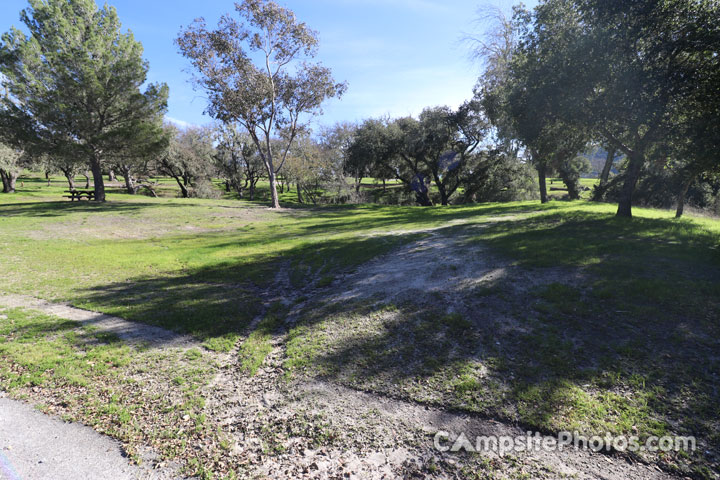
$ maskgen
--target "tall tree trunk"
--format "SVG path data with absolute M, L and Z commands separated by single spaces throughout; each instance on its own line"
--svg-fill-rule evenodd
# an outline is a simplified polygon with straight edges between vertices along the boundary
M 250 182 L 250 195 L 249 199 L 250 201 L 254 201 L 255 197 L 256 186 L 257 180 Z
M 383 178 L 382 183 L 383 181 L 383 191 L 385 194 L 386 190 L 386 179 Z
M 105 192 L 104 179 L 100 162 L 100 158 L 94 156 L 91 160 L 91 170 L 93 175 L 94 185 L 94 198 L 96 202 L 106 202 Z
M 683 216 L 686 197 L 690 187 L 699 174 L 694 172 L 693 171 L 683 183 L 680 191 L 678 195 L 677 207 L 676 214 L 676 218 L 680 218 Z
M 632 218 L 632 203 L 633 195 L 645 161 L 643 154 L 636 153 L 629 157 L 629 164 L 626 172 L 625 173 L 626 177 L 621 191 L 617 214 L 618 217 Z
M 90 187 L 90 183 L 89 172 L 87 171 L 86 170 L 83 174 L 86 180 L 85 189 L 89 189 Z
M 546 174 L 547 168 L 545 163 L 541 162 L 537 165 L 539 185 L 541 200 L 542 204 L 548 203 L 548 199 L 546 179 Z
M 9 180 L 7 175 L 5 171 L 1 169 L 0 170 L 0 179 L 2 180 L 3 188 L 2 192 L 5 193 L 9 193 Z
M 579 182 L 574 175 L 567 171 L 567 170 L 564 166 L 559 169 L 559 173 L 563 182 L 568 190 L 568 196 L 570 200 L 578 200 L 580 197 Z
M 75 173 L 73 168 L 71 167 L 60 167 L 61 172 L 62 172 L 66 179 L 70 190 L 75 190 L 75 184 L 74 179 Z
M 426 184 L 426 180 L 423 176 L 419 176 L 419 180 L 417 189 L 415 189 L 416 195 L 416 201 L 420 206 L 429 207 L 433 206 L 432 202 L 429 195 L 430 183 L 429 178 Z
M 280 208 L 279 200 L 277 188 L 277 178 L 272 166 L 271 164 L 268 168 L 268 172 L 270 184 L 271 196 L 271 208 L 276 209 Z
M 446 189 L 444 185 L 445 184 L 440 183 L 438 184 L 438 188 L 441 198 L 441 205 L 446 206 L 448 205 L 448 197 Z
M 15 188 L 17 179 L 19 176 L 19 172 L 14 171 L 10 170 L 0 170 L 0 177 L 2 180 L 3 188 L 2 193 L 15 193 Z
M 437 188 L 440 195 L 441 205 L 446 206 L 448 205 L 448 197 L 447 190 L 445 185 L 442 181 L 440 177 L 439 172 L 432 170 L 433 180 Z M 429 189 L 427 194 L 429 199 Z
M 429 197 L 428 192 L 417 192 L 416 195 L 416 201 L 420 206 L 429 207 L 433 206 L 432 202 Z
M 606 185 L 609 179 L 609 175 L 613 165 L 616 153 L 616 149 L 611 146 L 608 150 L 608 154 L 602 171 L 600 177 L 600 186 L 603 187 Z
M 296 186 L 298 202 L 301 204 L 303 204 L 303 199 L 300 186 L 299 182 Z
M 116 177 L 115 173 L 113 169 L 110 169 L 109 172 L 108 176 L 108 180 L 109 182 L 113 182 L 116 181 Z
M 8 180 L 8 193 L 15 193 L 16 191 L 16 183 L 17 179 L 19 176 L 19 172 L 17 172 L 10 170 L 12 171 L 7 172 Z
M 604 200 L 607 191 L 609 187 L 609 175 L 612 168 L 617 151 L 615 147 L 608 147 L 608 151 L 605 163 L 599 178 L 599 183 L 594 187 L 591 200 L 600 202 Z
M 127 192 L 134 195 L 137 191 L 134 184 L 131 173 L 130 168 L 124 165 L 121 172 L 124 178 Z
M 273 158 L 272 148 L 269 137 L 266 137 L 265 150 L 257 137 L 253 135 L 253 139 L 259 151 L 264 164 L 270 185 L 271 201 L 271 209 L 280 209 L 279 200 L 277 190 L 277 176 L 274 165 Z

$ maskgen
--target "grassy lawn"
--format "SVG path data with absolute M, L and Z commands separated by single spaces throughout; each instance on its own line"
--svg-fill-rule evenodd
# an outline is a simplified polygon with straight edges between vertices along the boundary
M 136 198 L 122 195 L 104 205 L 58 201 L 51 197 L 20 196 L 3 198 L 1 213 L 0 247 L 9 275 L 1 288 L 7 292 L 32 293 L 46 298 L 68 300 L 88 308 L 102 308 L 125 317 L 188 331 L 204 336 L 218 336 L 241 329 L 256 313 L 256 288 L 274 282 L 277 261 L 294 263 L 288 270 L 304 268 L 307 274 L 303 281 L 311 282 L 314 274 L 337 265 L 350 265 L 392 247 L 392 241 L 355 239 L 350 227 L 334 220 L 336 215 L 330 210 L 316 218 L 310 211 L 303 215 L 269 215 L 265 209 L 229 201 Z M 344 250 L 342 255 L 322 257 L 320 253 Z M 313 247 L 319 243 L 323 244 L 323 252 Z M 368 211 L 368 218 L 374 218 L 374 212 Z
M 260 312 L 260 293 L 275 282 L 278 275 L 287 276 L 294 287 L 328 281 L 333 272 L 350 269 L 417 237 L 413 235 L 377 235 L 383 231 L 428 228 L 455 219 L 527 208 L 522 205 L 498 205 L 427 210 L 413 207 L 402 208 L 371 206 L 357 206 L 293 209 L 273 213 L 256 204 L 231 200 L 210 200 L 148 197 L 110 194 L 108 203 L 100 205 L 91 202 L 73 203 L 60 199 L 62 187 L 56 186 L 47 191 L 37 179 L 36 189 L 2 197 L 0 208 L 0 250 L 6 275 L 0 291 L 32 294 L 46 299 L 69 301 L 75 305 L 194 334 L 206 340 L 212 348 L 229 350 L 237 334 Z
M 702 218 L 674 219 L 671 212 L 637 209 L 633 221 L 614 218 L 615 206 L 584 202 L 518 203 L 428 208 L 363 206 L 292 208 L 276 212 L 246 201 L 135 197 L 111 192 L 107 204 L 61 202 L 61 184 L 47 188 L 41 179 L 26 180 L 19 194 L 0 196 L 0 256 L 4 275 L 0 292 L 32 295 L 196 335 L 209 350 L 228 352 L 239 344 L 239 365 L 248 376 L 256 373 L 273 347 L 272 339 L 287 333 L 284 361 L 289 381 L 315 376 L 366 390 L 482 414 L 548 433 L 562 431 L 697 435 L 701 448 L 694 456 L 665 455 L 653 459 L 668 469 L 711 479 L 720 451 L 720 221 Z M 201 388 L 216 372 L 205 351 L 163 353 L 132 347 L 77 325 L 21 310 L 9 310 L 0 324 L 0 383 L 20 396 L 35 388 L 55 389 L 59 401 L 76 405 L 74 417 L 125 440 L 134 435 L 175 455 L 188 445 L 187 435 L 214 436 L 203 429 Z M 458 244 L 459 256 L 482 253 L 503 266 L 504 274 L 446 296 L 419 292 L 411 302 L 388 302 L 381 299 L 328 302 L 323 292 L 344 289 L 335 280 L 383 254 L 429 236 L 432 228 Z M 286 332 L 287 305 L 301 297 L 309 299 L 299 322 Z M 162 399 L 128 395 L 157 380 L 171 391 Z M 137 416 L 142 404 L 162 413 L 149 431 Z M 179 434 L 168 429 L 175 421 L 189 425 Z

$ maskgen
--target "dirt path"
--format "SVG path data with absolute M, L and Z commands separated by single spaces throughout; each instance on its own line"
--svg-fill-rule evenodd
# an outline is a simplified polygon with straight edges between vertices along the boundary
M 220 424 L 235 440 L 232 450 L 248 468 L 248 475 L 263 478 L 346 478 L 369 479 L 404 478 L 464 478 L 476 472 L 485 472 L 491 478 L 666 479 L 676 478 L 653 466 L 636 463 L 624 458 L 596 453 L 587 450 L 535 451 L 501 457 L 491 451 L 479 455 L 443 454 L 434 447 L 434 435 L 439 431 L 465 433 L 469 436 L 486 435 L 518 437 L 527 433 L 516 427 L 471 415 L 448 411 L 371 392 L 362 392 L 320 379 L 300 379 L 290 382 L 283 378 L 287 336 L 284 332 L 273 339 L 273 349 L 256 376 L 250 377 L 239 371 L 235 354 L 229 356 L 222 372 L 207 392 L 209 416 L 220 419 Z M 429 229 L 427 237 L 370 262 L 353 273 L 342 276 L 328 290 L 296 293 L 311 296 L 299 304 L 284 298 L 292 307 L 286 319 L 288 328 L 296 323 L 305 310 L 318 301 L 341 304 L 361 298 L 392 300 L 411 297 L 419 292 L 457 292 L 495 278 L 517 273 L 506 263 L 489 257 L 475 258 L 463 247 L 464 235 L 447 236 L 439 229 Z M 548 271 L 549 279 L 529 275 L 521 280 L 529 286 L 563 276 L 567 272 Z
M 216 357 L 222 366 L 220 374 L 203 391 L 208 419 L 218 425 L 231 440 L 223 455 L 243 466 L 243 476 L 263 478 L 346 478 L 369 479 L 394 478 L 462 478 L 477 473 L 490 478 L 664 479 L 675 478 L 652 466 L 634 463 L 625 458 L 572 449 L 516 453 L 503 457 L 490 453 L 475 455 L 442 453 L 433 446 L 434 434 L 439 431 L 480 435 L 522 436 L 524 432 L 515 426 L 369 392 L 361 392 L 316 378 L 285 379 L 287 329 L 273 338 L 273 348 L 255 377 L 241 372 L 237 352 Z M 329 289 L 262 298 L 266 306 L 280 300 L 292 306 L 286 322 L 290 328 L 315 301 L 341 303 L 367 297 L 390 299 L 411 297 L 421 291 L 449 294 L 510 273 L 513 266 L 483 256 L 477 249 L 472 257 L 463 246 L 464 235 L 446 235 L 441 228 L 424 231 L 429 236 L 364 265 L 355 272 L 340 277 Z M 30 467 L 38 445 L 47 450 L 43 457 L 58 469 L 83 462 L 66 462 L 63 448 L 69 449 L 68 458 L 90 451 L 95 464 L 119 465 L 115 473 L 139 474 L 118 454 L 117 445 L 87 428 L 58 422 L 9 400 L 1 400 L 21 413 L 17 425 L 26 425 L 38 434 L 27 442 L 13 445 L 16 464 L 28 469 L 26 479 L 47 478 Z M 135 324 L 122 319 L 17 295 L 2 295 L 0 305 L 35 309 L 64 318 L 92 324 L 129 342 L 148 342 L 160 348 L 196 345 L 191 339 L 151 326 Z M 87 451 L 83 442 L 64 444 L 47 440 L 67 435 L 63 428 L 77 429 L 100 447 Z M 291 292 L 287 279 L 278 277 L 279 292 Z M 309 299 L 297 304 L 293 300 L 307 294 Z M 526 276 L 529 284 L 546 280 Z M 217 457 L 217 451 L 207 452 L 209 458 Z M 117 475 L 107 478 L 137 478 Z M 84 478 L 105 478 L 95 474 Z M 397 277 L 396 270 L 403 272 L 403 278 Z
M 53 303 L 26 295 L 8 294 L 0 294 L 0 306 L 12 308 L 27 308 L 68 320 L 76 321 L 84 325 L 91 325 L 103 332 L 116 335 L 128 344 L 143 344 L 156 347 L 188 348 L 198 346 L 198 342 L 191 337 L 166 330 L 159 327 L 128 321 L 121 318 L 77 308 L 67 304 L 59 303 Z

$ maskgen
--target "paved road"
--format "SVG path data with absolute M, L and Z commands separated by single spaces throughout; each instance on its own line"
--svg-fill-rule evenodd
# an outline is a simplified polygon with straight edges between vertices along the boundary
M 73 423 L 66 423 L 56 418 L 43 414 L 27 404 L 6 398 L 0 398 L 0 480 L 131 480 L 153 478 L 164 476 L 131 464 L 123 454 L 118 443 L 110 438 L 97 433 L 89 427 Z

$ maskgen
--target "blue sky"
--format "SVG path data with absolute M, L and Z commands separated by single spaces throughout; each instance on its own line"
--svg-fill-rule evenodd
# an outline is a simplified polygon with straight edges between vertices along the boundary
M 469 60 L 467 46 L 461 40 L 464 33 L 475 33 L 483 28 L 475 24 L 478 4 L 496 6 L 509 14 L 513 0 L 279 0 L 295 12 L 298 18 L 320 33 L 320 48 L 318 60 L 332 69 L 336 79 L 348 81 L 349 90 L 341 100 L 333 100 L 325 105 L 324 114 L 316 123 L 328 125 L 342 121 L 360 121 L 368 117 L 416 115 L 426 106 L 443 105 L 457 106 L 472 95 L 472 88 L 479 74 L 479 66 Z M 221 14 L 233 11 L 233 0 L 108 0 L 110 4 L 116 7 L 124 28 L 132 30 L 145 47 L 145 56 L 150 62 L 149 81 L 164 82 L 170 86 L 169 118 L 180 124 L 206 124 L 212 120 L 202 113 L 206 105 L 202 92 L 195 91 L 189 81 L 188 63 L 179 53 L 173 42 L 182 26 L 187 26 L 194 18 L 204 17 L 210 26 L 215 26 Z M 0 31 L 6 32 L 11 25 L 20 26 L 19 11 L 27 6 L 27 0 L 0 0 Z M 526 5 L 533 6 L 537 0 L 529 0 Z

